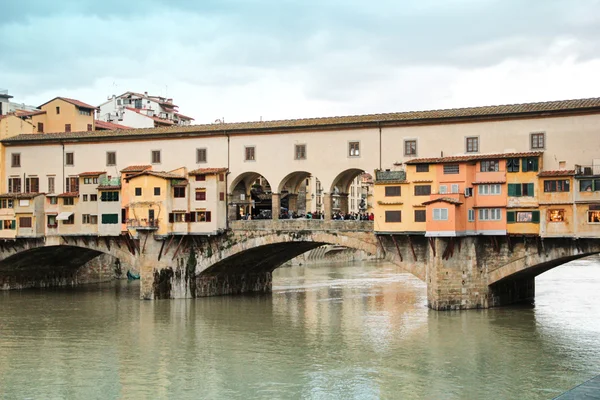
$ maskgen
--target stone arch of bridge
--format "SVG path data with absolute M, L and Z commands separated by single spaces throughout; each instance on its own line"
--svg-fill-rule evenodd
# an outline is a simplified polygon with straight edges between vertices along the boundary
M 534 278 L 539 275 L 552 269 L 572 261 L 600 253 L 600 248 L 598 251 L 588 252 L 583 252 L 576 254 L 562 256 L 552 259 L 548 259 L 542 255 L 535 253 L 528 256 L 513 261 L 489 273 L 488 281 L 488 285 L 492 286 L 501 282 L 512 280 L 517 280 L 529 278 Z
M 366 252 L 368 254 L 379 254 L 380 250 L 379 243 L 373 233 L 344 231 L 339 231 L 298 231 L 266 233 L 246 233 L 241 236 L 228 238 L 226 243 L 221 244 L 218 251 L 199 254 L 197 260 L 196 275 L 201 278 L 205 276 L 221 276 L 266 273 L 270 273 L 286 262 L 308 251 L 324 245 L 335 245 Z M 419 266 L 407 263 L 399 266 L 404 270 L 422 279 Z

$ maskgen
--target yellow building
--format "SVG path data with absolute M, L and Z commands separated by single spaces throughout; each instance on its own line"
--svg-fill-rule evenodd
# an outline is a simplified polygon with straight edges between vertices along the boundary
M 576 233 L 578 237 L 598 237 L 600 234 L 600 159 L 596 159 L 589 165 L 576 165 L 573 188 L 575 207 L 575 213 Z
M 509 234 L 536 235 L 540 235 L 540 222 L 541 218 L 538 199 L 540 191 L 540 182 L 537 174 L 542 170 L 542 152 L 537 153 L 531 152 L 525 157 L 519 157 L 507 158 L 504 164 L 507 187 L 507 209 L 506 213 L 507 225 L 507 231 Z
M 574 236 L 577 229 L 574 210 L 575 208 L 573 194 L 574 174 L 575 170 L 550 170 L 548 171 L 541 171 L 538 175 L 538 199 L 540 215 L 540 236 L 545 237 L 570 237 Z
M 73 132 L 91 131 L 95 130 L 95 115 L 96 107 L 77 100 L 61 97 L 57 97 L 39 106 L 42 112 L 37 113 L 30 118 L 36 133 Z

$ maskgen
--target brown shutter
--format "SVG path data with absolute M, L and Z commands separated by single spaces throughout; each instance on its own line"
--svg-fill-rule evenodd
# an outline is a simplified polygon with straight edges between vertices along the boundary
M 185 213 L 185 222 L 191 222 L 191 217 L 190 213 Z
M 206 211 L 205 216 L 206 214 L 206 222 L 211 222 L 211 211 Z
M 191 212 L 190 215 L 190 222 L 196 222 L 196 212 Z
M 173 213 L 169 213 L 168 219 L 170 223 L 173 223 L 174 221 L 174 215 Z

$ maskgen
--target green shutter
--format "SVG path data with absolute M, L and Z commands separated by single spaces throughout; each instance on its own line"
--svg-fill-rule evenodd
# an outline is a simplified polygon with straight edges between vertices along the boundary
M 107 201 L 107 192 L 103 192 L 105 191 L 101 192 L 101 201 Z
M 527 185 L 528 195 L 532 197 L 534 196 L 534 184 L 532 183 L 528 183 Z
M 514 223 L 515 221 L 515 212 L 513 211 L 507 211 L 506 215 L 507 217 L 507 223 Z
M 508 196 L 511 197 L 515 197 L 516 195 L 516 184 L 508 184 Z
M 16 228 L 16 220 L 12 220 L 11 223 L 10 229 L 15 230 Z
M 517 197 L 521 197 L 522 195 L 522 185 L 520 184 L 516 184 L 515 191 L 516 189 L 516 193 L 515 196 Z
M 523 158 L 521 161 L 522 165 L 522 172 L 527 172 L 527 158 Z
M 533 159 L 533 171 L 536 172 L 538 171 L 538 159 L 537 157 Z
M 540 223 L 540 211 L 533 211 L 532 214 L 532 222 L 535 223 Z

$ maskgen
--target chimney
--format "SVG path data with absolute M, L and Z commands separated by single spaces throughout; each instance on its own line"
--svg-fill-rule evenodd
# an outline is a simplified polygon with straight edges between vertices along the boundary
M 144 94 L 147 98 L 148 95 L 148 92 L 146 91 L 145 90 Z

